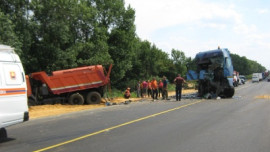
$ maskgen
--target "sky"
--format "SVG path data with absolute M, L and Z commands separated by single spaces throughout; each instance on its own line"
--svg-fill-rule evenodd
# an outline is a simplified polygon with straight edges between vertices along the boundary
M 220 46 L 222 48 L 228 48 L 231 53 L 246 57 L 259 63 L 267 69 L 270 70 L 270 0 L 125 0 L 126 7 L 129 4 L 136 12 L 135 17 L 136 33 L 143 40 L 147 40 L 169 54 L 173 48 L 184 52 L 186 56 L 194 58 L 196 53 L 204 51 L 216 49 Z

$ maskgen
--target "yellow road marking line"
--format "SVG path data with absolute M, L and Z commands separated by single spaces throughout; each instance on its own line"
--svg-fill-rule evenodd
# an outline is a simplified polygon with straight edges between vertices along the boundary
M 189 104 L 184 105 L 171 109 L 158 113 L 154 114 L 144 117 L 137 119 L 121 124 L 105 129 L 95 132 L 70 140 L 64 142 L 51 146 L 38 150 L 32 152 L 42 152 L 48 150 L 64 145 L 81 140 L 95 135 L 109 131 L 124 126 L 131 124 L 154 117 L 160 115 L 170 112 L 186 107 L 202 102 L 204 100 L 200 100 Z
M 270 99 L 270 95 L 259 95 L 261 96 L 256 96 L 255 99 Z

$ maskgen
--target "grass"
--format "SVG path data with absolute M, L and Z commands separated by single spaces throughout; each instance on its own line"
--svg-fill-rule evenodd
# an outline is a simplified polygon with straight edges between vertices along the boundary
M 125 91 L 118 90 L 116 89 L 112 89 L 111 92 L 110 90 L 108 94 L 110 98 L 124 97 L 124 95 Z M 136 98 L 137 96 L 137 95 L 136 91 L 132 91 L 131 94 L 131 98 Z M 106 98 L 106 95 L 105 96 Z
M 184 84 L 183 89 L 195 89 L 195 87 L 197 83 L 196 81 L 189 81 L 189 82 Z M 168 91 L 175 91 L 175 84 L 168 84 Z
M 247 79 L 252 79 L 252 74 L 248 75 L 245 75 L 246 79 L 249 80 Z

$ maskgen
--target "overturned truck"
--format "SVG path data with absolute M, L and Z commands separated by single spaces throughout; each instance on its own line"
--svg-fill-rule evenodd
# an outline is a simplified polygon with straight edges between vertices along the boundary
M 94 65 L 92 66 L 80 67 L 76 68 L 56 71 L 54 71 L 49 75 L 43 71 L 39 72 L 32 73 L 26 76 L 28 101 L 28 105 L 31 106 L 40 104 L 57 103 L 66 103 L 80 105 L 85 104 L 83 103 L 90 104 L 98 104 L 101 102 L 101 98 L 104 94 L 104 90 L 110 80 L 109 76 L 112 68 L 111 64 L 106 77 L 104 73 L 105 69 L 102 65 Z
M 233 67 L 231 59 L 229 50 L 225 48 L 219 48 L 217 49 L 198 53 L 195 58 L 192 64 L 188 65 L 187 64 L 188 71 L 187 76 L 187 80 L 197 80 L 198 82 L 198 96 L 202 97 L 204 96 L 208 96 L 205 98 L 210 98 L 209 96 L 210 94 L 212 98 L 219 96 L 225 98 L 229 98 L 233 96 L 235 91 L 234 89 L 233 82 Z

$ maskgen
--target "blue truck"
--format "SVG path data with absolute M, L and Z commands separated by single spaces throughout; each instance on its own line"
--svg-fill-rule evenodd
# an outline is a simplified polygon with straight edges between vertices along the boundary
M 230 51 L 226 48 L 217 48 L 219 49 L 202 52 L 197 53 L 195 58 L 193 61 L 193 66 L 189 65 L 187 65 L 188 71 L 187 76 L 187 80 L 197 80 L 198 82 L 198 95 L 199 97 L 203 97 L 208 94 L 207 98 L 221 97 L 225 98 L 229 98 L 233 96 L 235 91 L 233 84 L 233 66 L 232 61 L 230 55 Z M 196 68 L 194 69 L 190 69 L 191 67 Z M 211 97 L 209 97 L 210 93 Z

